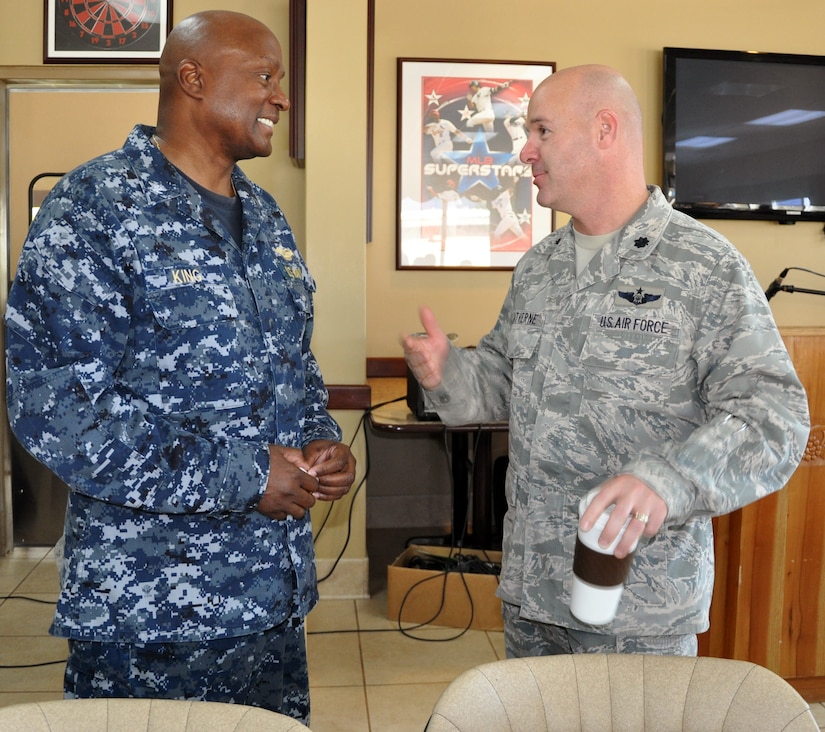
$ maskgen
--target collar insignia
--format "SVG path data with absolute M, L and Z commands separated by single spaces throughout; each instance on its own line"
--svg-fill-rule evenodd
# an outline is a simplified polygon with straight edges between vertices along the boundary
M 293 251 L 282 245 L 278 245 L 274 250 L 277 255 L 288 262 L 292 260 L 293 256 Z

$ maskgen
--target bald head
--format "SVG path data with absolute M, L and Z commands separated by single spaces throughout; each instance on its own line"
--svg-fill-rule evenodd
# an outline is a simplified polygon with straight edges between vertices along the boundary
M 262 23 L 251 17 L 241 13 L 220 10 L 200 12 L 185 18 L 171 30 L 163 49 L 159 64 L 161 88 L 175 84 L 179 66 L 185 59 L 193 59 L 202 63 L 207 59 L 214 60 L 223 53 L 242 48 L 252 33 L 272 35 L 270 30 Z
M 567 113 L 583 120 L 593 119 L 601 110 L 611 110 L 623 124 L 625 134 L 633 137 L 633 141 L 641 145 L 642 135 L 642 116 L 637 98 L 632 88 L 623 76 L 608 66 L 592 64 L 572 67 L 558 71 L 547 78 L 537 87 L 536 93 L 545 90 L 549 92 L 565 106 Z
M 647 197 L 643 165 L 642 116 L 636 95 L 626 80 L 614 69 L 600 65 L 586 65 L 567 68 L 554 73 L 539 84 L 531 97 L 528 108 L 529 138 L 521 153 L 522 161 L 532 166 L 535 185 L 538 189 L 537 201 L 542 205 L 571 214 L 577 229 L 583 233 L 603 233 L 622 226 Z

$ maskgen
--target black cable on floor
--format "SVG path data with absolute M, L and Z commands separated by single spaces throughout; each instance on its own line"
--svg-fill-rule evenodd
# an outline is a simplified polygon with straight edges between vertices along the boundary
M 50 661 L 32 664 L 28 664 L 0 665 L 0 669 L 20 669 L 33 668 L 51 665 L 62 664 L 66 664 L 67 658 L 62 660 Z M 56 602 L 22 595 L 9 595 L 7 596 L 0 596 L 0 601 L 13 600 L 23 600 L 43 604 L 56 605 Z
M 0 596 L 0 601 L 11 600 L 19 599 L 37 603 L 44 604 L 57 605 L 56 601 L 44 600 L 39 598 L 35 598 L 21 595 L 10 595 L 8 596 Z

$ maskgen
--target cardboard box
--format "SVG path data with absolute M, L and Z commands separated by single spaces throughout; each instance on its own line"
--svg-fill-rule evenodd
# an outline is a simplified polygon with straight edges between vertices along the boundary
M 494 595 L 498 585 L 498 575 L 459 570 L 472 567 L 473 559 L 467 559 L 465 563 L 455 559 L 457 551 L 448 547 L 411 545 L 388 567 L 388 619 L 397 621 L 400 617 L 402 624 L 418 623 L 484 630 L 502 630 L 501 601 Z M 463 549 L 460 556 L 501 565 L 501 552 Z M 421 563 L 442 565 L 446 559 L 449 570 L 409 567 L 410 561 L 415 558 Z

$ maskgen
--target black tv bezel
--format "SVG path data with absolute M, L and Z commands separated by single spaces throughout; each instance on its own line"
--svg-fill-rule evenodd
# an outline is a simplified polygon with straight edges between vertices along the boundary
M 684 59 L 735 61 L 750 63 L 788 64 L 820 66 L 825 67 L 825 56 L 784 53 L 692 48 L 667 46 L 663 48 L 662 68 L 663 73 L 662 144 L 662 189 L 673 207 L 697 219 L 722 219 L 774 221 L 783 224 L 792 224 L 805 221 L 825 222 L 825 205 L 804 209 L 797 207 L 773 208 L 764 204 L 757 208 L 732 206 L 744 205 L 731 202 L 719 202 L 707 203 L 679 201 L 678 193 L 678 176 L 671 175 L 673 164 L 669 163 L 669 157 L 673 158 L 678 172 L 678 158 L 676 152 L 676 66 L 678 61 Z

